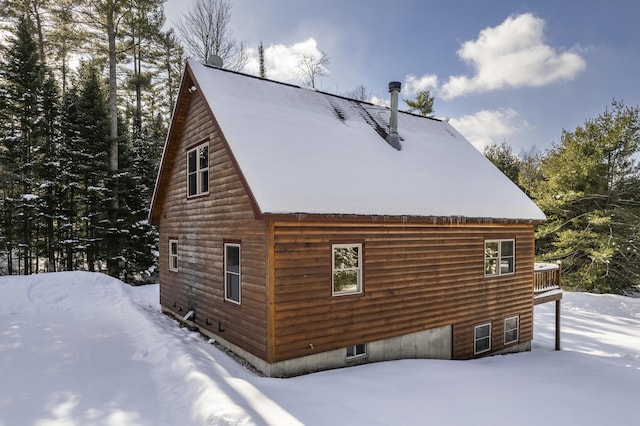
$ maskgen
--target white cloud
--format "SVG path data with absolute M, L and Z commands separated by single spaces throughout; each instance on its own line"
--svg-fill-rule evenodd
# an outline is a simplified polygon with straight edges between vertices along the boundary
M 415 96 L 418 92 L 427 90 L 434 91 L 438 86 L 438 77 L 432 74 L 424 75 L 419 78 L 413 74 L 410 74 L 405 77 L 404 83 L 402 87 L 402 94 L 406 97 L 410 98 Z
M 298 65 L 301 59 L 306 56 L 311 56 L 318 59 L 322 56 L 322 52 L 318 48 L 315 38 L 309 38 L 303 41 L 289 45 L 279 44 L 272 45 L 264 49 L 264 55 L 266 74 L 267 78 L 278 81 L 287 82 L 296 84 L 300 83 L 301 74 Z M 255 75 L 259 75 L 259 57 L 257 48 L 249 48 L 247 51 L 248 61 L 244 68 L 244 72 Z
M 476 71 L 474 76 L 453 76 L 442 86 L 441 93 L 444 98 L 451 98 L 475 92 L 484 92 L 509 87 L 542 86 L 560 80 L 571 80 L 587 66 L 585 60 L 575 52 L 559 52 L 544 42 L 543 32 L 545 21 L 531 14 L 524 14 L 507 18 L 503 23 L 496 27 L 483 29 L 476 40 L 466 41 L 457 52 L 460 58 L 472 65 Z
M 468 115 L 457 118 L 451 118 L 450 123 L 472 143 L 478 150 L 482 152 L 486 146 L 494 142 L 501 143 L 505 137 L 518 133 L 530 127 L 526 121 L 521 119 L 519 115 L 515 110 L 508 108 L 509 109 L 489 110 L 482 110 L 472 115 Z
M 368 102 L 372 103 L 372 104 L 384 107 L 390 107 L 390 102 L 389 98 L 380 98 L 376 96 L 371 96 L 368 100 Z

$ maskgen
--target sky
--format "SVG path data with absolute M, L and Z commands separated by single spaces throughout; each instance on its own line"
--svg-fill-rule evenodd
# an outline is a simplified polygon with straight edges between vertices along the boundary
M 447 425 L 454 426 L 488 424 L 498 426 L 637 425 L 640 378 L 640 298 L 565 292 L 562 304 L 561 351 L 555 351 L 554 302 L 535 306 L 532 351 L 465 361 L 405 359 L 332 370 L 285 379 L 259 378 L 201 336 L 182 327 L 160 311 L 158 284 L 132 287 L 104 274 L 75 271 L 0 278 L 0 425 L 70 426 L 259 425 Z
M 496 0 L 481 2 L 469 0 L 434 1 L 400 0 L 392 2 L 384 0 L 232 0 L 231 28 L 236 39 L 246 44 L 250 56 L 245 72 L 257 74 L 257 45 L 263 43 L 268 78 L 301 85 L 296 65 L 302 55 L 319 55 L 323 52 L 330 57 L 327 74 L 316 83 L 317 89 L 343 95 L 362 84 L 377 102 L 388 102 L 388 82 L 402 81 L 404 98 L 413 98 L 418 90 L 430 90 L 435 97 L 434 108 L 437 118 L 446 118 L 481 151 L 487 144 L 507 142 L 518 153 L 547 150 L 560 141 L 563 130 L 571 131 L 604 112 L 614 99 L 631 106 L 640 105 L 640 24 L 640 2 L 633 0 L 599 0 L 587 2 L 579 0 Z M 167 0 L 165 10 L 170 26 L 194 0 Z

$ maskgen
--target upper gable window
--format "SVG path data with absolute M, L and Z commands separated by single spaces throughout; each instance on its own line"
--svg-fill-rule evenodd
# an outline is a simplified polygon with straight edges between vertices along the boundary
M 485 240 L 485 259 L 484 264 L 485 272 L 485 276 L 494 276 L 514 273 L 515 248 L 515 240 Z
M 187 195 L 190 197 L 208 193 L 209 189 L 209 147 L 207 142 L 192 149 L 187 152 Z
M 332 244 L 332 293 L 334 296 L 341 295 L 362 293 L 362 244 Z

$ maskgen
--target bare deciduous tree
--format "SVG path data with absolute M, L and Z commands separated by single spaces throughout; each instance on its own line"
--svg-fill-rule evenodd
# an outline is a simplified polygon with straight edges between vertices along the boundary
M 230 0 L 195 0 L 190 9 L 185 12 L 176 22 L 176 27 L 185 45 L 188 54 L 205 62 L 211 54 L 217 55 L 223 59 L 226 69 L 241 70 L 246 63 L 247 59 L 245 45 L 236 41 L 230 28 L 231 10 L 232 6 Z
M 371 98 L 371 95 L 363 84 L 359 84 L 355 89 L 345 92 L 343 96 L 357 100 L 364 101 L 368 102 Z
M 331 60 L 323 51 L 319 57 L 311 54 L 305 54 L 298 63 L 298 66 L 303 84 L 310 87 L 315 88 L 316 78 L 323 76 L 328 75 L 328 66 Z

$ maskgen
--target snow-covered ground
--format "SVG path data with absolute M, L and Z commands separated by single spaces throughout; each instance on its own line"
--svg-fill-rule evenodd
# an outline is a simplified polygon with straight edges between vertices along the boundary
M 187 331 L 159 312 L 157 285 L 133 288 L 102 274 L 73 272 L 19 277 L 0 277 L 0 426 L 29 425 L 298 425 L 623 425 L 637 424 L 640 392 L 640 299 L 616 296 L 566 293 L 563 303 L 562 351 L 554 351 L 554 303 L 538 306 L 535 313 L 535 338 L 532 352 L 467 361 L 403 360 L 323 372 L 289 379 L 272 379 L 255 376 L 196 334 Z

